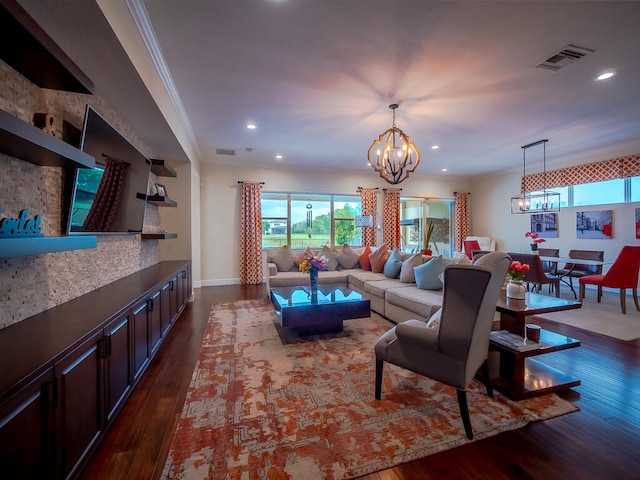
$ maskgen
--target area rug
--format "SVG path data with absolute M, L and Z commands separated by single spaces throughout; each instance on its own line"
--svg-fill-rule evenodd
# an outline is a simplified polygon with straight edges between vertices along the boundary
M 345 321 L 344 331 L 336 334 L 300 336 L 281 328 L 268 299 L 214 304 L 182 413 L 162 475 L 163 479 L 344 479 L 361 476 L 467 443 L 454 389 L 389 364 L 385 364 L 382 399 L 374 399 L 374 342 L 393 325 L 373 312 L 370 318 Z M 498 393 L 491 400 L 480 382 L 473 381 L 468 392 L 468 401 L 475 440 L 522 427 L 532 421 L 547 419 L 579 410 L 554 394 L 518 402 L 510 401 Z

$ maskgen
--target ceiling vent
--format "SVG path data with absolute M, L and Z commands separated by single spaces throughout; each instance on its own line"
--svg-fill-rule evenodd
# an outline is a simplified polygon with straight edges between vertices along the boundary
M 582 58 L 588 54 L 595 51 L 573 45 L 569 45 L 564 48 L 536 66 L 540 68 L 553 71 L 556 71 L 573 63 L 573 62 Z
M 229 149 L 218 149 L 217 147 L 216 152 L 216 154 L 220 155 L 235 156 L 236 152 L 235 150 Z

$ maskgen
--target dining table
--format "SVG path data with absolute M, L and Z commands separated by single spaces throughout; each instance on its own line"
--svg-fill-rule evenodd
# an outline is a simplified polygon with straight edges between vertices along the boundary
M 577 299 L 577 294 L 573 286 L 565 277 L 568 277 L 575 268 L 576 265 L 595 266 L 611 265 L 612 261 L 605 261 L 564 257 L 546 256 L 540 255 L 539 257 L 542 262 L 550 262 L 553 267 L 550 273 L 558 278 L 570 288 L 576 299 Z M 571 265 L 567 272 L 558 275 L 558 264 Z

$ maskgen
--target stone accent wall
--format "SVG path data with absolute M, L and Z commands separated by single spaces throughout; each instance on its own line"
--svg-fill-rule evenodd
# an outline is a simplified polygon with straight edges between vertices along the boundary
M 158 242 L 142 242 L 139 235 L 99 235 L 97 248 L 6 259 L 0 259 L 0 328 L 3 328 L 154 264 L 159 261 Z M 45 236 L 63 236 L 62 217 L 68 207 L 62 199 L 62 179 L 65 169 L 54 167 L 41 167 L 0 153 L 0 217 L 16 217 L 21 209 L 28 209 L 30 218 L 39 213 L 42 217 L 41 230 Z M 90 104 L 145 155 L 151 156 L 149 149 L 100 97 L 38 88 L 0 60 L 0 108 L 30 123 L 35 112 L 53 113 L 61 137 L 63 118 L 81 129 L 86 103 Z M 161 225 L 157 207 L 148 206 L 145 212 L 144 231 L 160 231 Z

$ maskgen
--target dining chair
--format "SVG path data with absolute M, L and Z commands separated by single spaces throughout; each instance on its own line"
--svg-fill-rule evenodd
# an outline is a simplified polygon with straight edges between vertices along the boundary
M 560 296 L 559 286 L 560 278 L 554 275 L 545 273 L 542 262 L 538 254 L 514 253 L 507 253 L 514 261 L 519 261 L 530 266 L 529 272 L 525 275 L 524 280 L 527 283 L 530 290 L 540 293 L 542 285 L 550 285 L 554 287 L 556 297 Z
M 602 293 L 602 287 L 620 289 L 620 301 L 622 313 L 626 315 L 626 289 L 631 288 L 636 309 L 640 312 L 640 306 L 638 300 L 637 290 L 640 267 L 640 246 L 624 246 L 609 269 L 605 274 L 587 275 L 579 278 L 579 301 L 582 302 L 585 292 L 585 285 L 597 285 L 597 300 L 600 304 Z
M 472 251 L 475 250 L 481 250 L 479 243 L 477 240 L 464 240 L 463 243 L 463 249 L 465 253 L 468 257 L 469 259 L 473 259 Z
M 602 274 L 603 268 L 601 264 L 597 266 L 566 263 L 563 268 L 558 269 L 556 273 L 559 277 L 564 278 L 568 277 L 569 281 L 569 285 L 575 296 L 575 293 L 572 278 L 580 278 L 587 275 Z M 570 250 L 568 256 L 575 259 L 604 261 L 604 251 L 582 250 Z
M 468 439 L 474 439 L 467 403 L 466 390 L 480 368 L 488 395 L 492 398 L 493 392 L 489 377 L 488 362 L 489 340 L 497 301 L 511 261 L 505 252 L 491 252 L 480 257 L 473 265 L 461 264 L 450 265 L 444 268 L 444 286 L 439 328 L 431 328 L 422 320 L 412 319 L 399 323 L 379 338 L 374 345 L 376 361 L 375 386 L 375 398 L 379 400 L 381 396 L 384 361 L 393 364 L 455 388 L 464 428 Z
M 542 261 L 543 271 L 547 274 L 556 275 L 558 267 L 558 262 Z M 559 257 L 559 249 L 543 248 L 538 248 L 538 255 L 546 257 Z M 549 288 L 550 290 L 553 284 L 549 284 Z

